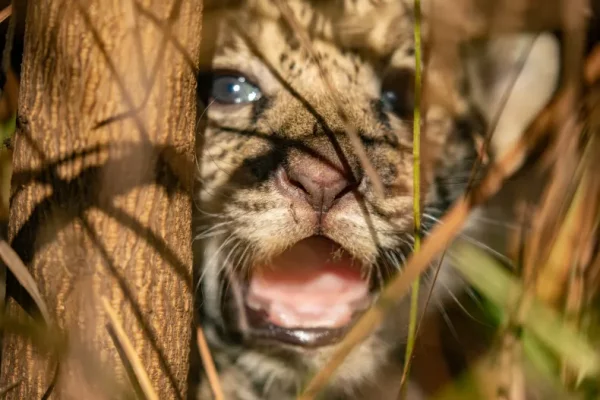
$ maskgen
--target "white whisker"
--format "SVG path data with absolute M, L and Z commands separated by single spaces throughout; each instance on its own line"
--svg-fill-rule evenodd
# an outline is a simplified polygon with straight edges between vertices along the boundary
M 227 232 L 227 229 L 222 229 L 214 231 L 213 231 L 200 234 L 196 235 L 193 240 L 194 241 L 202 240 L 218 236 Z
M 512 263 L 511 259 L 505 255 L 486 244 L 480 241 L 475 238 L 464 232 L 457 233 L 457 237 L 469 242 L 487 251 L 502 260 L 503 262 Z M 427 214 L 423 215 L 435 221 L 436 223 L 443 224 L 443 222 L 436 218 Z M 423 229 L 423 233 L 428 236 L 430 233 L 428 229 Z
M 451 332 L 451 333 L 456 340 L 459 341 L 459 336 L 454 327 L 451 320 L 446 311 L 444 308 L 444 305 L 440 302 L 436 300 L 436 307 L 439 311 L 446 324 Z
M 211 266 L 224 248 L 233 240 L 236 240 L 236 238 L 232 232 L 221 244 L 217 250 L 212 255 L 212 256 L 207 262 L 203 262 L 204 268 L 201 275 L 198 280 L 196 287 L 196 292 L 200 287 L 201 283 L 207 271 Z
M 441 284 L 444 288 L 446 292 L 450 297 L 458 306 L 462 312 L 464 312 L 468 317 L 477 322 L 485 326 L 489 326 L 485 322 L 480 320 L 471 314 L 463 305 L 452 290 L 441 280 L 437 279 L 435 284 Z M 468 284 L 465 292 L 473 301 L 476 306 L 483 310 L 483 306 L 473 293 L 472 291 L 468 290 Z M 450 251 L 445 252 L 445 256 L 455 261 L 457 260 L 456 256 Z
M 519 224 L 507 222 L 471 213 L 469 219 L 486 224 L 508 229 L 511 230 L 518 230 L 523 228 Z M 431 220 L 437 223 L 443 223 L 440 218 L 439 218 L 427 213 L 423 213 L 423 217 Z
M 252 245 L 248 244 L 247 244 L 244 249 L 240 254 L 240 255 L 238 259 L 234 265 L 234 269 L 238 269 L 243 270 L 243 269 L 247 264 L 250 258 L 250 253 L 248 253 L 248 250 L 251 250 Z
M 201 229 L 206 228 L 208 229 L 198 232 L 199 235 L 204 234 L 217 229 L 222 229 L 227 227 L 233 224 L 233 221 L 229 220 L 225 221 L 224 221 L 208 225 L 200 225 L 196 228 Z
M 202 209 L 196 202 L 194 202 L 195 210 L 206 216 L 216 219 L 221 219 L 221 220 L 225 218 L 224 216 L 217 214 L 211 213 L 207 211 Z

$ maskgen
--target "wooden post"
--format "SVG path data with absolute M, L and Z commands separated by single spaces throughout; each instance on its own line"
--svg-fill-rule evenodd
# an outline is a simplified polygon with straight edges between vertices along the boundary
M 112 397 L 115 387 L 106 383 L 105 375 L 127 384 L 127 374 L 107 326 L 107 318 L 101 302 L 105 298 L 116 312 L 160 399 L 185 399 L 192 329 L 191 210 L 190 190 L 194 167 L 194 136 L 196 120 L 196 63 L 200 52 L 202 0 L 56 0 L 29 2 L 26 18 L 25 48 L 19 102 L 18 130 L 15 138 L 13 188 L 9 227 L 11 244 L 29 268 L 51 312 L 53 320 L 69 338 L 69 348 L 61 355 L 61 369 L 51 398 L 91 399 Z M 54 369 L 50 360 L 24 338 L 9 334 L 4 337 L 0 388 L 22 379 L 7 399 L 40 399 L 51 384 Z M 9 279 L 9 291 L 24 304 L 28 301 Z M 12 299 L 9 303 L 9 316 L 24 313 Z

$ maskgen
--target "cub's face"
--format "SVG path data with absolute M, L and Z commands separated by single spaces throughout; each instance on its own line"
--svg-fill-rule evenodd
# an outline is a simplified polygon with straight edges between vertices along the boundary
M 337 16 L 303 2 L 292 3 L 294 14 L 311 38 L 310 52 L 282 18 L 260 9 L 206 12 L 204 62 L 199 81 L 199 92 L 202 103 L 198 153 L 199 183 L 197 194 L 196 238 L 199 245 L 199 289 L 202 293 L 201 312 L 218 362 L 224 359 L 253 376 L 275 375 L 290 378 L 292 385 L 299 384 L 300 374 L 321 365 L 353 322 L 370 306 L 389 277 L 400 270 L 414 243 L 413 212 L 413 117 L 414 47 L 410 30 L 396 52 L 381 55 L 367 47 L 343 45 L 328 33 Z M 423 211 L 438 217 L 465 185 L 475 152 L 468 129 L 440 107 L 431 106 L 424 118 L 421 194 Z M 351 355 L 338 379 L 347 382 L 374 374 L 380 364 L 387 362 L 388 352 L 404 343 L 408 310 L 401 307 L 385 326 Z M 375 174 L 384 191 L 376 191 Z M 440 280 L 450 280 L 443 270 Z M 281 361 L 292 355 L 296 361 Z M 322 66 L 322 74 L 312 54 Z

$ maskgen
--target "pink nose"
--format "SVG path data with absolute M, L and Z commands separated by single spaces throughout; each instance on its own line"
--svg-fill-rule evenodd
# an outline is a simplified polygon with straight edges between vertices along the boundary
M 280 167 L 277 178 L 278 185 L 286 195 L 296 200 L 308 203 L 315 211 L 322 212 L 327 212 L 338 200 L 357 186 L 357 183 L 352 174 L 346 173 L 339 168 L 307 156 L 297 160 L 290 166 Z

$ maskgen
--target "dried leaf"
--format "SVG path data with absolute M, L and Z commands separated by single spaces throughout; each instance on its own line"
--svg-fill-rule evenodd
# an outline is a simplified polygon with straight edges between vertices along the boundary
M 116 313 L 105 298 L 102 298 L 102 304 L 109 320 L 109 326 L 112 331 L 113 335 L 111 335 L 115 341 L 115 345 L 118 349 L 124 363 L 125 367 L 136 386 L 138 386 L 146 400 L 158 400 L 159 398 L 152 386 L 150 379 L 139 358 L 132 344 L 120 323 Z
M 219 379 L 208 345 L 204 336 L 204 332 L 200 326 L 197 330 L 197 338 L 198 346 L 201 356 L 204 368 L 208 377 L 210 384 L 215 400 L 223 400 L 225 399 L 220 383 Z
M 50 318 L 47 307 L 40 293 L 36 283 L 26 267 L 17 254 L 8 244 L 5 240 L 0 240 L 0 256 L 8 269 L 12 272 L 16 279 L 32 298 L 46 324 L 50 324 Z

